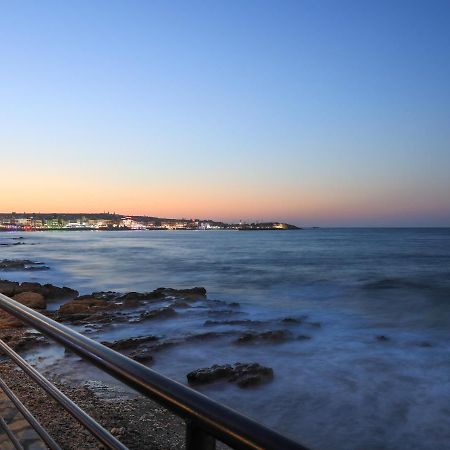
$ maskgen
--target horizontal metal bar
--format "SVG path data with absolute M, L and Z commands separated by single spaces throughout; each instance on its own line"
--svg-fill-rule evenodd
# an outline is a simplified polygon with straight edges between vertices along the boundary
M 0 417 L 0 428 L 4 431 L 16 450 L 24 450 L 22 446 L 16 437 L 9 428 L 5 421 L 4 421 L 3 417 Z
M 2 378 L 0 378 L 0 387 L 3 391 L 9 398 L 13 402 L 17 409 L 34 429 L 45 443 L 51 450 L 61 450 L 60 446 L 57 444 L 49 434 L 31 413 L 14 393 L 8 386 Z
M 4 341 L 0 339 L 0 349 L 8 355 L 22 370 L 63 407 L 106 447 L 113 450 L 129 450 L 115 438 L 97 422 L 70 399 L 60 391 L 49 381 L 7 345 Z
M 204 395 L 182 384 L 168 378 L 131 359 L 84 336 L 70 328 L 51 319 L 5 296 L 0 293 L 0 308 L 25 322 L 97 366 L 107 373 L 145 395 L 152 398 L 172 411 L 186 419 L 191 420 L 208 433 L 232 447 L 239 450 L 257 449 L 262 450 L 307 450 L 303 446 L 231 409 L 210 399 Z

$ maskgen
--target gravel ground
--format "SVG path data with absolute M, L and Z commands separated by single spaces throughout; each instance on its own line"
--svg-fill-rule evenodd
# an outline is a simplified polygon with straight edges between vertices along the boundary
M 170 450 L 184 448 L 185 426 L 181 420 L 150 400 L 140 397 L 127 400 L 112 400 L 102 398 L 91 389 L 86 387 L 72 387 L 55 383 L 57 387 L 114 435 L 130 449 Z M 63 449 L 72 450 L 86 450 L 103 448 L 69 414 L 50 398 L 41 389 L 26 377 L 21 370 L 8 361 L 2 361 L 0 365 L 0 376 L 30 410 Z M 28 428 L 22 417 L 1 393 L 0 398 L 0 412 L 10 426 L 22 440 L 26 449 L 39 449 L 43 448 L 39 443 L 34 432 Z M 4 439 L 5 435 L 0 432 L 0 449 L 9 449 Z

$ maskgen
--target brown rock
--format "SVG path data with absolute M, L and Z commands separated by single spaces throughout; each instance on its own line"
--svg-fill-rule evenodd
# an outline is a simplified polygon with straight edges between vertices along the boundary
M 20 283 L 3 280 L 1 280 L 0 283 L 0 293 L 11 297 L 12 296 L 16 293 Z
M 24 305 L 34 309 L 46 309 L 46 302 L 42 294 L 34 292 L 24 292 L 14 295 L 13 299 Z
M 60 306 L 59 311 L 62 314 L 77 314 L 94 313 L 99 310 L 105 310 L 115 306 L 102 299 L 98 299 L 94 297 L 87 296 L 83 297 L 79 297 L 64 304 Z
M 18 319 L 3 311 L 0 311 L 0 329 L 12 328 L 16 328 L 23 327 L 24 323 Z

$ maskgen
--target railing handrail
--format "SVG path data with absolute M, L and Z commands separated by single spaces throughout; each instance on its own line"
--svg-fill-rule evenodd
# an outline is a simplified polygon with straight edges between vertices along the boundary
M 165 376 L 79 333 L 65 325 L 61 324 L 30 308 L 0 293 L 0 308 L 28 324 L 72 351 L 130 387 L 161 404 L 176 414 L 193 423 L 202 430 L 215 438 L 236 449 L 283 450 L 307 450 L 303 446 L 241 414 L 232 409 L 221 404 L 192 389 Z

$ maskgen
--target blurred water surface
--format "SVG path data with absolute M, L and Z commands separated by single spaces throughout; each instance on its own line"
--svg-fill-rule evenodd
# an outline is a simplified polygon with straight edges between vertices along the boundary
M 315 229 L 283 232 L 182 231 L 114 232 L 78 232 L 0 233 L 0 243 L 13 243 L 21 235 L 26 245 L 0 246 L 0 258 L 25 258 L 45 262 L 52 270 L 39 272 L 10 272 L 0 274 L 5 279 L 47 282 L 76 288 L 83 293 L 102 290 L 127 291 L 147 291 L 162 286 L 179 288 L 205 286 L 210 299 L 242 302 L 241 313 L 247 318 L 273 321 L 272 330 L 282 317 L 308 315 L 308 323 L 292 326 L 293 333 L 310 335 L 309 341 L 294 340 L 276 345 L 233 346 L 226 342 L 201 342 L 159 353 L 152 367 L 182 382 L 189 370 L 217 363 L 256 361 L 274 368 L 275 378 L 273 382 L 254 389 L 241 390 L 234 386 L 215 385 L 202 388 L 205 393 L 240 410 L 315 449 L 450 449 L 450 229 Z M 204 317 L 199 314 L 164 322 L 141 325 L 120 324 L 97 338 L 107 339 L 163 332 L 167 336 L 204 331 Z M 389 340 L 379 341 L 376 336 L 386 336 Z M 56 360 L 64 355 L 53 353 Z

